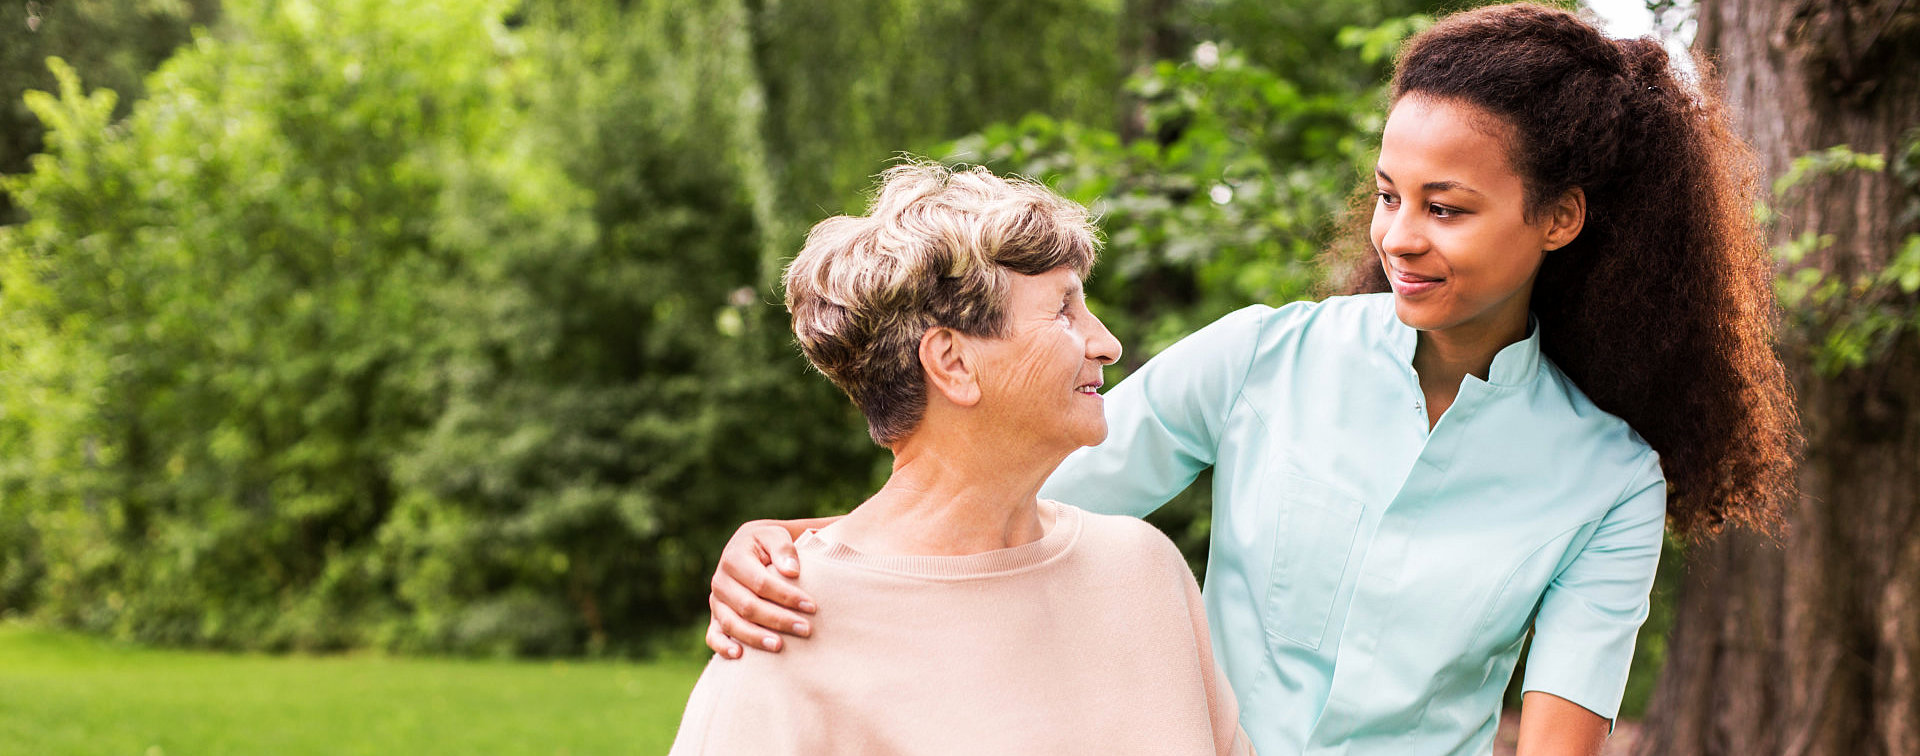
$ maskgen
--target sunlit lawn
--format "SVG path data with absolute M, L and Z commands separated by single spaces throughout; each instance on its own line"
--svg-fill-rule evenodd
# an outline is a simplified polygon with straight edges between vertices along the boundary
M 131 648 L 86 637 L 0 623 L 0 754 L 172 755 L 247 754 L 662 754 L 671 743 L 685 699 L 701 669 L 697 662 L 510 662 L 396 658 L 367 655 L 324 657 L 236 655 Z

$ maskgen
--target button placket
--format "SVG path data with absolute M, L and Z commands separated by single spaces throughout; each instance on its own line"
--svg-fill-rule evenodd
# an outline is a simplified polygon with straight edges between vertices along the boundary
M 1330 720 L 1343 721 L 1346 717 L 1328 717 L 1336 712 L 1365 708 L 1371 688 L 1367 683 L 1378 660 L 1377 651 L 1383 628 L 1395 627 L 1400 604 L 1395 598 L 1422 510 L 1419 504 L 1430 499 L 1441 487 L 1461 439 L 1487 395 L 1485 384 L 1472 380 L 1464 381 L 1459 395 L 1441 423 L 1434 426 L 1401 487 L 1385 509 L 1360 567 L 1361 571 L 1348 607 L 1340 645 L 1343 650 L 1330 687 L 1327 705 L 1309 733 L 1308 743 L 1322 742 L 1320 725 Z

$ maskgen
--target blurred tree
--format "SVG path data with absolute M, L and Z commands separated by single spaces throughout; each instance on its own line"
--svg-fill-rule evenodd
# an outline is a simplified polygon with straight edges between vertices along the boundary
M 1224 42 L 1243 52 L 1249 63 L 1282 74 L 1300 90 L 1313 94 L 1362 91 L 1378 86 L 1389 74 L 1393 55 L 1406 32 L 1379 34 L 1359 45 L 1351 32 L 1343 37 L 1342 30 L 1378 30 L 1392 32 L 1409 17 L 1436 15 L 1486 2 L 1438 2 L 1434 0 L 1381 0 L 1353 3 L 1265 2 L 1254 0 L 1188 0 L 1191 32 L 1193 40 Z M 1556 0 L 1552 4 L 1573 8 L 1574 1 Z M 1351 52 L 1358 45 L 1360 55 Z
M 74 73 L 59 65 L 61 96 L 30 95 L 28 101 L 48 127 L 48 152 L 6 185 L 32 219 L 4 236 L 4 318 L 23 327 L 0 335 L 10 387 L 0 424 L 27 436 L 36 458 L 7 467 L 1 497 L 24 501 L 48 566 L 40 593 L 48 615 L 77 626 L 155 641 L 262 647 L 330 647 L 362 643 L 395 611 L 376 537 L 398 496 L 389 460 L 435 414 L 435 395 L 409 370 L 433 339 L 426 295 L 460 253 L 437 238 L 445 189 L 473 164 L 525 170 L 539 187 L 539 163 L 494 147 L 515 121 L 498 107 L 503 34 L 492 8 L 471 3 L 314 3 L 233 6 L 225 35 L 202 37 L 150 79 L 150 96 L 116 124 L 112 91 L 83 94 Z
M 1775 231 L 1788 272 L 1779 285 L 1793 331 L 1786 353 L 1796 378 L 1810 448 L 1800 478 L 1802 497 L 1783 546 L 1737 532 L 1695 549 L 1680 597 L 1666 667 L 1638 750 L 1644 754 L 1920 754 L 1920 473 L 1920 241 L 1920 25 L 1920 9 L 1899 0 L 1699 0 L 1696 49 L 1720 62 L 1735 119 L 1782 194 Z
M 188 40 L 191 26 L 210 24 L 218 14 L 218 0 L 29 0 L 9 3 L 0 14 L 0 174 L 16 174 L 28 169 L 28 158 L 41 150 L 41 123 L 26 106 L 22 96 L 28 90 L 55 90 L 58 85 L 46 62 L 49 57 L 61 57 L 96 85 L 121 93 L 119 115 L 124 115 L 129 104 L 143 95 L 142 78 Z M 10 198 L 0 192 L 0 224 L 19 222 Z
M 146 0 L 95 0 L 84 2 L 61 0 L 29 0 L 0 11 L 0 175 L 27 171 L 29 158 L 41 150 L 42 124 L 24 102 L 27 90 L 56 90 L 57 82 L 47 59 L 58 56 L 87 73 L 94 82 L 124 94 L 116 110 L 123 116 L 130 102 L 142 95 L 142 78 L 189 38 L 190 26 L 211 23 L 218 13 L 215 0 L 177 0 L 169 3 Z M 35 532 L 27 523 L 23 501 L 0 499 L 0 617 L 32 609 L 43 567 Z M 0 190 L 0 226 L 25 220 L 8 193 Z M 65 418 L 53 406 L 41 406 L 37 425 L 58 426 Z M 44 332 L 33 359 L 48 360 L 58 349 Z M 19 450 L 26 440 L 0 432 L 0 449 Z M 36 455 L 16 453 L 0 464 L 24 465 Z M 13 401 L 45 401 L 46 397 L 20 394 Z M 12 323 L 14 329 L 30 329 L 29 323 Z
M 553 157 L 562 182 L 543 188 L 484 180 L 459 193 L 449 235 L 490 253 L 457 276 L 438 308 L 447 339 L 433 379 L 448 388 L 448 407 L 401 466 L 411 494 L 383 535 L 403 553 L 401 595 L 420 610 L 420 629 L 432 645 L 528 652 L 618 648 L 662 628 L 689 626 L 700 617 L 713 554 L 736 522 L 762 515 L 801 516 L 844 507 L 862 495 L 875 453 L 846 405 L 796 357 L 775 302 L 782 225 L 774 214 L 745 9 L 734 2 L 662 0 L 620 10 L 555 3 L 529 9 L 528 127 L 516 152 Z
M 901 152 L 921 151 L 998 121 L 1012 121 L 1034 111 L 1086 123 L 1110 124 L 1121 75 L 1113 0 L 750 0 L 753 57 L 766 99 L 765 126 L 780 208 L 808 225 L 826 215 L 860 211 L 871 179 Z

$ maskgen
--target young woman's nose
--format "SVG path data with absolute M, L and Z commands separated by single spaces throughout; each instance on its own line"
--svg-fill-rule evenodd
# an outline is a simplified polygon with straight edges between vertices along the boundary
M 1387 216 L 1385 230 L 1379 242 L 1380 251 L 1386 254 L 1397 256 L 1416 254 L 1426 251 L 1428 243 L 1418 213 L 1403 211 L 1394 212 Z

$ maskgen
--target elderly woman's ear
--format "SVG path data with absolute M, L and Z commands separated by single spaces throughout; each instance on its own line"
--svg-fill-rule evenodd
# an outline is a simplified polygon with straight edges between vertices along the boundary
M 948 327 L 936 326 L 925 330 L 920 341 L 918 358 L 933 392 L 937 392 L 953 404 L 962 407 L 972 407 L 980 401 L 981 394 L 974 354 L 968 351 L 965 337 Z

